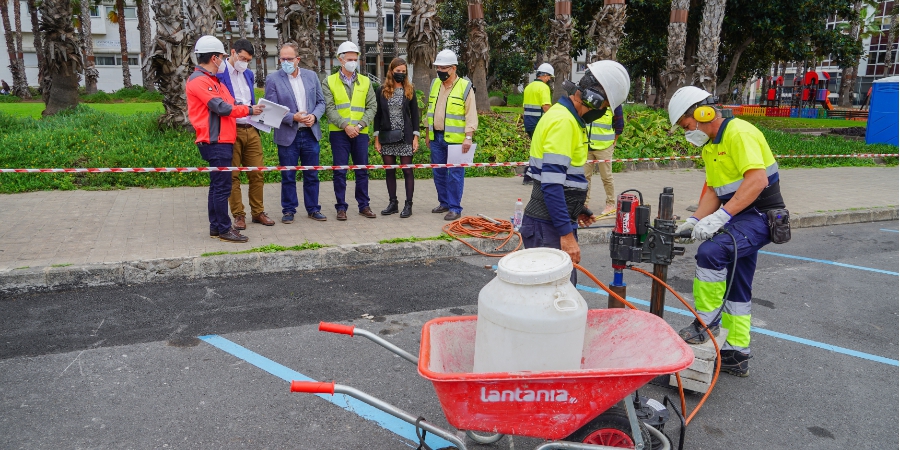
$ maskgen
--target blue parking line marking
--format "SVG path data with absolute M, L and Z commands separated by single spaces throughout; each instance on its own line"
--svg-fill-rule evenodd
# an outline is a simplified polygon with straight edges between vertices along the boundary
M 843 354 L 894 366 L 900 366 L 900 361 L 861 352 L 803 338 L 752 326 L 750 331 L 757 333 L 794 342 Z M 581 290 L 605 296 L 609 296 L 606 292 L 600 289 L 579 284 L 576 287 Z M 665 306 L 664 310 L 693 318 L 693 314 L 686 310 Z M 642 299 L 638 299 L 630 296 L 626 296 L 626 300 L 632 303 L 650 307 L 650 302 Z
M 842 267 L 873 272 L 897 276 L 900 276 L 900 273 L 878 269 L 852 265 L 825 260 L 816 259 L 798 256 L 784 254 L 765 251 L 759 251 L 758 253 L 762 254 L 782 257 L 826 264 L 834 265 Z
M 413 442 L 418 442 L 415 426 L 357 399 L 344 395 L 315 394 L 321 398 L 375 423 L 385 429 Z M 289 383 L 294 380 L 303 381 L 317 381 L 222 337 L 217 335 L 206 335 L 198 338 L 223 351 L 249 363 Z M 449 442 L 434 435 L 430 434 L 426 438 L 426 443 L 433 448 L 440 448 L 453 445 Z
M 886 229 L 880 229 L 880 231 L 890 232 L 899 233 L 900 233 L 900 230 Z

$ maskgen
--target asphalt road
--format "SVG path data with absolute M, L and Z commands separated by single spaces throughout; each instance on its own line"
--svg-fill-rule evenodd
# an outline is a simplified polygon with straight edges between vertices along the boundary
M 483 267 L 497 260 L 474 257 L 175 283 L 88 289 L 0 297 L 0 449 L 113 448 L 189 448 L 394 449 L 413 448 L 410 429 L 361 418 L 384 418 L 353 404 L 343 408 L 315 396 L 289 393 L 287 380 L 304 376 L 353 386 L 441 425 L 447 425 L 430 383 L 417 375 L 415 367 L 364 339 L 316 332 L 318 320 L 352 323 L 379 334 L 415 354 L 422 324 L 434 317 L 475 314 L 478 292 L 494 275 Z M 796 230 L 790 244 L 766 247 L 760 256 L 754 287 L 753 333 L 751 377 L 744 379 L 723 375 L 709 400 L 688 428 L 685 449 L 798 449 L 898 448 L 898 222 L 875 223 Z M 694 245 L 668 269 L 670 282 L 678 291 L 690 294 Z M 612 278 L 606 246 L 585 246 L 583 264 L 605 281 Z M 639 273 L 626 273 L 629 296 L 648 300 L 650 284 Z M 538 439 L 505 438 L 493 448 L 533 448 Z M 678 392 L 649 385 L 641 393 L 658 399 Z M 605 308 L 606 298 L 586 291 L 582 293 L 592 308 Z M 678 329 L 690 322 L 685 316 L 667 311 L 665 318 Z M 700 396 L 688 395 L 688 410 L 695 406 Z M 666 305 L 680 307 L 670 296 Z

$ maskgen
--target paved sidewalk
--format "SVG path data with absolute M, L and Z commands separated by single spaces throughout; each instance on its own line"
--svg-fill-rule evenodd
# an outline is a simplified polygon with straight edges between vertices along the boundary
M 320 191 L 320 202 L 329 221 L 315 222 L 300 214 L 291 225 L 280 224 L 280 184 L 266 184 L 264 197 L 267 211 L 276 224 L 273 228 L 250 223 L 244 234 L 251 238 L 249 244 L 231 244 L 209 238 L 206 208 L 207 188 L 133 189 L 110 191 L 54 191 L 0 195 L 0 220 L 7 225 L 0 230 L 0 272 L 19 268 L 71 264 L 76 265 L 197 256 L 206 252 L 243 250 L 268 244 L 295 245 L 308 241 L 332 245 L 375 242 L 398 237 L 427 237 L 440 235 L 443 215 L 429 213 L 437 203 L 433 180 L 417 180 L 412 218 L 400 219 L 398 215 L 369 219 L 356 215 L 354 205 L 346 222 L 335 221 L 334 198 L 331 182 L 323 182 Z M 898 205 L 898 167 L 867 167 L 863 168 L 796 169 L 781 170 L 783 192 L 788 208 L 794 215 Z M 704 178 L 703 171 L 692 169 L 629 172 L 615 174 L 616 190 L 639 189 L 656 214 L 655 205 L 663 186 L 675 188 L 675 213 L 683 218 L 690 215 L 685 207 L 697 201 Z M 521 178 L 468 178 L 463 201 L 464 215 L 484 214 L 498 218 L 510 218 L 517 197 L 527 202 L 531 187 L 521 185 Z M 387 205 L 385 182 L 372 180 L 370 184 L 371 206 L 377 213 Z M 592 194 L 594 210 L 602 210 L 604 193 L 598 176 Z M 351 181 L 348 187 L 348 198 L 353 199 Z M 397 186 L 402 192 L 402 180 Z

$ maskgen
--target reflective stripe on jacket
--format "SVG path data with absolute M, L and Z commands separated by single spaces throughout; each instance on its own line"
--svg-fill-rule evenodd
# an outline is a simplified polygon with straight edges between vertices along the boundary
M 552 97 L 550 87 L 544 82 L 539 80 L 535 80 L 526 87 L 523 94 L 524 120 L 523 120 L 526 131 L 533 131 L 544 112 L 543 105 L 549 105 L 552 101 Z
M 615 131 L 612 124 L 613 120 L 613 112 L 611 108 L 607 108 L 605 115 L 588 125 L 588 132 L 590 141 L 589 146 L 592 150 L 603 150 L 610 147 L 615 142 Z
M 444 140 L 449 143 L 456 144 L 462 144 L 465 138 L 466 115 L 465 104 L 466 99 L 471 92 L 472 85 L 470 81 L 460 77 L 454 84 L 448 96 L 446 104 L 444 130 Z M 441 82 L 439 79 L 435 79 L 432 84 L 429 97 L 429 103 L 427 115 L 429 130 L 429 139 L 434 139 L 434 114 L 436 105 L 440 91 Z
M 361 74 L 357 74 L 357 82 L 353 84 L 352 99 L 348 98 L 346 86 L 340 78 L 340 72 L 330 75 L 327 80 L 329 88 L 334 98 L 335 106 L 338 113 L 344 118 L 349 120 L 350 124 L 357 125 L 362 118 L 366 110 L 366 99 L 371 86 L 371 82 L 368 77 Z M 337 124 L 329 123 L 329 131 L 343 131 Z M 368 126 L 360 130 L 360 134 L 368 134 L 369 130 Z
M 779 181 L 778 165 L 764 136 L 757 128 L 750 123 L 738 118 L 724 120 L 715 139 L 702 148 L 702 155 L 706 169 L 707 184 L 715 191 L 720 200 L 725 201 L 729 200 L 739 188 L 743 181 L 745 171 L 755 169 L 765 169 L 769 186 Z

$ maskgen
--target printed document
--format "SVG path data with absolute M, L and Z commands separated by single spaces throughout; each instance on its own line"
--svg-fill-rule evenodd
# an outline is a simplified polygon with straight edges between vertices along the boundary
M 276 128 L 280 127 L 282 120 L 289 109 L 282 105 L 277 104 L 266 99 L 263 98 L 257 103 L 265 106 L 260 115 L 251 115 L 249 118 L 251 124 L 264 131 L 268 131 L 272 128 Z M 262 125 L 265 127 L 260 127 L 256 125 Z
M 454 145 L 455 144 L 448 145 L 448 153 L 447 164 L 469 164 L 473 163 L 477 145 L 473 143 L 467 153 L 462 153 L 462 144 Z

